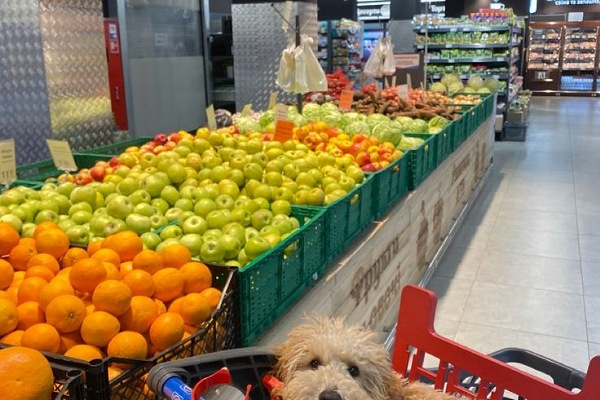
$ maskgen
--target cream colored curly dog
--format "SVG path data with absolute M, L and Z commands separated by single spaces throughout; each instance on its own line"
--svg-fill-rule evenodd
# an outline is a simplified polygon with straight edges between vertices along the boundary
M 275 350 L 279 360 L 275 368 L 275 374 L 283 383 L 283 387 L 276 394 L 285 400 L 457 400 L 452 396 L 438 392 L 423 384 L 408 382 L 392 369 L 386 349 L 375 340 L 375 333 L 366 330 L 360 326 L 348 326 L 340 319 L 321 317 L 313 317 L 305 324 L 294 328 L 289 334 L 286 342 Z

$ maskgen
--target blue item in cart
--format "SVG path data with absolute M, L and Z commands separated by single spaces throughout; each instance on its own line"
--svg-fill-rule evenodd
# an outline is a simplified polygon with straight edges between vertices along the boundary
M 155 393 L 160 394 L 170 400 L 247 400 L 248 396 L 230 384 L 231 380 L 228 368 L 222 368 L 213 374 L 200 380 L 193 389 L 186 384 L 178 375 L 171 373 L 167 373 L 161 376 L 158 381 L 154 380 L 150 381 L 149 383 Z
M 191 400 L 192 388 L 188 387 L 179 377 L 175 376 L 166 380 L 162 388 L 162 392 L 163 396 L 170 400 Z

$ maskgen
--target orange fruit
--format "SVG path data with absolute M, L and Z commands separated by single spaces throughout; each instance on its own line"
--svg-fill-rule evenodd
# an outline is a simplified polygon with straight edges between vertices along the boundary
M 18 323 L 18 309 L 16 304 L 10 300 L 4 299 L 0 299 L 0 335 L 5 335 L 15 329 Z
M 59 225 L 57 223 L 50 221 L 44 221 L 37 225 L 34 231 L 33 238 L 34 239 L 36 239 L 39 234 L 44 231 L 50 229 L 60 229 Z
M 57 353 L 60 347 L 60 337 L 58 332 L 55 327 L 47 323 L 39 323 L 28 328 L 24 333 L 21 339 L 22 346 L 46 352 Z
M 8 260 L 15 270 L 19 270 L 23 271 L 27 269 L 27 265 L 31 257 L 38 253 L 35 247 L 25 244 L 19 244 L 13 248 L 9 254 Z
M 48 360 L 38 351 L 18 346 L 0 350 L 0 387 L 2 387 L 2 400 L 45 399 L 51 399 L 54 387 L 54 378 L 52 369 Z
M 160 254 L 162 258 L 164 267 L 171 268 L 179 268 L 183 265 L 191 261 L 191 254 L 187 247 L 183 245 L 179 244 L 174 244 L 164 248 Z
M 14 278 L 14 271 L 12 265 L 4 260 L 0 259 L 0 289 L 4 290 L 9 287 L 12 283 Z
M 39 253 L 32 256 L 29 260 L 27 264 L 27 269 L 33 266 L 39 265 L 44 266 L 48 268 L 56 275 L 60 269 L 60 265 L 56 258 L 53 255 L 45 253 Z
M 46 322 L 45 315 L 38 302 L 34 301 L 27 301 L 17 306 L 18 311 L 18 315 L 19 321 L 17 325 L 17 329 L 21 330 L 25 330 L 31 326 L 40 323 Z
M 64 354 L 68 350 L 76 345 L 83 344 L 83 340 L 79 332 L 75 331 L 76 332 L 64 333 L 60 334 L 60 338 L 61 342 L 60 346 L 59 353 Z
M 96 311 L 86 316 L 81 326 L 80 333 L 82 338 L 85 343 L 99 347 L 105 347 L 116 334 L 118 334 L 121 328 L 119 320 L 109 313 L 102 311 Z
M 19 234 L 11 224 L 4 222 L 0 222 L 0 257 L 3 257 L 9 255 L 12 249 L 19 244 L 20 236 Z
M 101 350 L 94 346 L 87 344 L 79 344 L 72 347 L 65 352 L 64 356 L 70 357 L 83 360 L 88 362 L 95 359 L 103 359 L 104 356 Z
M 49 303 L 57 297 L 61 295 L 74 295 L 75 293 L 68 280 L 59 278 L 55 278 L 40 290 L 39 299 L 40 308 L 45 311 Z
M 87 314 L 86 305 L 81 299 L 74 295 L 60 295 L 52 300 L 47 306 L 45 310 L 46 318 L 47 322 L 55 327 L 60 333 L 69 333 L 78 330 Z
M 116 378 L 123 373 L 123 370 L 112 365 L 107 368 L 109 382 Z
M 87 258 L 76 262 L 71 269 L 69 276 L 69 280 L 74 289 L 83 293 L 92 293 L 99 284 L 106 279 L 107 272 L 102 262 L 102 261 L 90 258 Z
M 25 271 L 15 271 L 12 283 L 11 282 L 10 287 L 17 287 L 21 284 L 25 277 Z
M 133 331 L 141 333 L 146 333 L 154 321 L 158 316 L 158 307 L 154 300 L 146 296 L 133 296 L 131 302 L 130 308 L 122 315 L 119 318 L 120 323 L 123 330 Z
M 140 252 L 133 258 L 132 263 L 132 268 L 135 270 L 142 270 L 147 272 L 153 274 L 163 268 L 163 259 L 160 254 L 153 250 L 145 249 Z
M 11 302 L 12 302 L 15 304 L 17 304 L 17 298 L 18 286 L 12 286 L 11 284 L 11 287 L 7 288 L 6 291 L 5 291 Z
M 85 249 L 78 247 L 72 247 L 65 253 L 61 260 L 61 268 L 65 268 L 72 267 L 77 261 L 90 257 Z
M 103 247 L 102 246 L 102 242 L 104 241 L 104 238 L 99 238 L 97 239 L 89 242 L 87 249 L 87 252 L 90 257 L 98 250 Z
M 19 286 L 17 293 L 17 299 L 18 305 L 27 301 L 39 301 L 40 292 L 48 283 L 45 279 L 38 277 L 32 277 L 30 278 L 25 278 Z
M 162 314 L 166 312 L 167 312 L 167 308 L 165 304 L 161 300 L 154 298 L 153 299 L 157 307 L 158 315 Z
M 222 292 L 215 288 L 211 287 L 201 291 L 200 294 L 207 298 L 208 301 L 212 310 L 214 311 L 217 307 L 220 301 L 222 294 Z
M 184 283 L 183 294 L 198 293 L 207 288 L 212 287 L 212 275 L 209 268 L 204 264 L 200 262 L 193 262 L 195 261 L 184 264 L 179 270 L 184 275 Z
M 55 277 L 55 274 L 48 268 L 44 266 L 38 265 L 30 267 L 26 272 L 25 270 L 25 278 L 35 277 L 39 277 L 49 282 Z
M 185 331 L 185 323 L 183 317 L 177 313 L 167 312 L 166 313 L 159 315 L 152 324 L 149 331 L 150 342 L 155 346 L 158 351 L 162 351 L 174 345 L 182 339 Z
M 125 275 L 133 270 L 133 265 L 132 261 L 128 261 L 126 262 L 122 262 L 119 267 L 120 278 L 122 279 Z
M 141 359 L 146 359 L 148 352 L 148 345 L 143 335 L 137 332 L 128 331 L 124 331 L 119 333 L 112 338 L 107 347 L 107 355 L 110 357 L 126 358 Z
M 210 316 L 212 311 L 211 306 L 207 298 L 199 293 L 191 293 L 183 297 L 179 305 L 179 314 L 183 317 L 185 324 L 192 325 L 198 325 L 206 321 Z
M 4 290 L 0 290 L 0 299 L 4 299 L 11 300 L 12 302 L 12 298 L 10 294 L 9 294 Z
M 102 248 L 93 253 L 95 254 L 91 255 L 91 258 L 97 259 L 101 261 L 105 261 L 111 263 L 116 266 L 119 266 L 121 262 L 119 255 L 113 250 L 108 248 Z
M 122 278 L 122 282 L 126 284 L 131 290 L 134 296 L 146 296 L 150 297 L 154 294 L 155 290 L 155 285 L 152 276 L 149 272 L 140 269 L 136 269 L 128 273 Z
M 170 303 L 167 310 L 169 312 L 179 313 L 179 306 L 183 297 L 182 295 L 181 297 L 179 297 L 170 302 Z
M 182 294 L 184 286 L 184 274 L 177 269 L 173 268 L 165 268 L 153 274 L 153 278 L 155 286 L 155 290 L 154 297 L 164 302 L 167 302 L 173 300 Z
M 14 346 L 21 346 L 21 339 L 24 333 L 24 330 L 15 330 L 0 338 L 0 342 Z
M 124 314 L 130 306 L 133 295 L 131 289 L 123 282 L 116 280 L 106 280 L 98 285 L 94 291 L 92 297 L 92 301 L 96 310 L 109 312 L 115 316 L 119 316 Z
M 120 274 L 119 268 L 113 264 L 109 262 L 103 261 L 103 265 L 106 269 L 107 275 L 106 279 L 114 279 L 119 280 L 121 279 Z
M 123 231 L 105 238 L 100 247 L 114 250 L 119 256 L 122 261 L 131 261 L 137 254 L 143 250 L 143 243 L 140 237 L 135 233 L 131 231 Z
M 58 261 L 67 251 L 69 249 L 70 243 L 68 236 L 60 229 L 48 229 L 41 232 L 35 237 L 36 243 L 36 248 L 39 253 L 46 253 L 54 256 Z
M 35 248 L 35 239 L 28 237 L 21 237 L 21 238 L 19 241 L 19 245 L 26 245 Z

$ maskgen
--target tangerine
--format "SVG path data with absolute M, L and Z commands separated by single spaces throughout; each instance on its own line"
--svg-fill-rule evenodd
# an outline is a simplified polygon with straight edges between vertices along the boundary
M 69 333 L 79 330 L 83 321 L 87 314 L 85 303 L 81 299 L 74 295 L 60 295 L 52 300 L 47 306 L 45 310 L 46 318 L 47 322 L 56 328 L 60 333 Z
M 164 302 L 171 301 L 181 295 L 184 288 L 184 274 L 177 269 L 173 268 L 165 268 L 153 274 L 153 278 L 155 286 L 155 290 L 154 297 Z
M 47 229 L 42 231 L 35 237 L 36 243 L 36 250 L 40 253 L 46 253 L 54 256 L 58 260 L 68 251 L 70 244 L 70 242 L 68 237 L 61 229 L 57 228 L 55 229 Z
M 112 279 L 111 280 L 107 280 L 99 284 L 94 291 L 92 297 L 92 301 L 96 311 L 105 311 L 110 313 L 117 317 L 124 314 L 130 306 L 133 294 L 131 290 L 124 282 Z
M 71 267 L 78 261 L 89 257 L 89 256 L 86 250 L 80 247 L 71 247 L 63 256 L 61 260 L 61 268 L 66 268 Z
M 188 248 L 181 244 L 175 244 L 167 246 L 163 249 L 160 254 L 162 258 L 164 267 L 171 268 L 179 268 L 185 264 L 191 261 L 191 254 Z
M 151 343 L 153 344 L 158 351 L 162 351 L 174 345 L 182 339 L 185 331 L 185 323 L 183 317 L 177 313 L 167 312 L 166 313 L 159 315 L 150 326 L 149 335 Z
M 60 336 L 55 327 L 47 323 L 39 323 L 32 326 L 25 330 L 21 340 L 22 346 L 46 352 L 57 353 L 60 348 Z
M 9 255 L 12 249 L 19 244 L 20 236 L 16 229 L 10 224 L 5 222 L 0 222 L 0 257 L 3 257 Z
M 54 386 L 54 378 L 52 368 L 48 360 L 38 351 L 18 346 L 0 350 L 0 387 L 2 387 L 3 397 L 1 397 L 5 400 L 40 399 L 48 399 L 52 397 Z
M 38 253 L 35 246 L 31 246 L 27 244 L 23 244 L 19 243 L 17 246 L 13 247 L 9 254 L 8 261 L 16 271 L 17 270 L 23 271 L 27 269 L 27 265 L 29 261 L 34 255 Z
M 59 273 L 60 265 L 56 258 L 53 255 L 45 253 L 40 253 L 33 255 L 29 260 L 26 269 L 27 269 L 33 266 L 39 265 L 44 266 L 50 269 L 55 275 Z
M 179 270 L 183 275 L 184 279 L 184 283 L 183 294 L 198 293 L 207 288 L 211 287 L 212 283 L 212 275 L 209 268 L 204 263 L 192 261 L 183 265 Z
M 88 362 L 95 359 L 100 359 L 104 358 L 102 351 L 96 347 L 88 344 L 79 344 L 73 346 L 64 353 L 65 356 L 83 360 Z
M 17 306 L 19 320 L 16 328 L 20 330 L 25 330 L 31 326 L 36 324 L 46 322 L 44 312 L 41 308 L 38 302 L 34 301 L 27 301 Z
M 135 270 L 142 270 L 147 272 L 151 274 L 151 275 L 157 272 L 163 268 L 163 259 L 160 254 L 153 250 L 145 249 L 140 252 L 133 258 L 132 263 L 132 268 Z
M 118 334 L 121 328 L 120 322 L 115 316 L 103 311 L 95 311 L 85 317 L 81 326 L 80 334 L 85 343 L 99 347 L 103 347 L 107 346 L 111 339 Z
M 9 333 L 15 329 L 18 323 L 18 310 L 17 306 L 13 301 L 5 299 L 0 299 L 0 335 L 5 335 Z
M 106 248 L 114 250 L 119 256 L 122 261 L 131 261 L 137 254 L 143 250 L 143 243 L 140 237 L 135 232 L 129 231 L 123 231 L 110 236 L 104 239 L 101 245 L 101 248 Z
M 143 335 L 137 332 L 127 331 L 123 331 L 114 336 L 109 343 L 107 347 L 107 355 L 111 357 L 141 359 L 146 359 L 148 352 L 148 344 Z
M 151 274 L 144 270 L 140 269 L 136 269 L 128 273 L 122 278 L 122 282 L 126 284 L 131 290 L 134 296 L 146 296 L 150 297 L 154 294 L 155 290 L 155 286 L 154 281 Z
M 154 300 L 146 296 L 133 296 L 131 302 L 130 308 L 122 315 L 119 318 L 120 323 L 123 330 L 133 331 L 144 334 L 148 331 L 152 323 L 158 316 L 158 307 Z
M 14 271 L 12 265 L 4 260 L 0 259 L 0 290 L 4 290 L 11 286 L 15 276 Z
M 17 295 L 17 303 L 21 304 L 27 301 L 39 301 L 40 294 L 41 290 L 49 283 L 46 280 L 40 277 L 34 277 L 26 278 L 22 281 L 18 288 Z
M 183 297 L 179 305 L 179 314 L 183 317 L 185 324 L 192 325 L 198 325 L 206 321 L 210 316 L 212 311 L 210 303 L 206 297 L 199 293 L 192 293 Z
M 106 279 L 107 273 L 106 269 L 103 264 L 102 261 L 90 258 L 77 261 L 71 268 L 69 275 L 69 280 L 74 289 L 83 293 L 92 293 L 99 284 Z

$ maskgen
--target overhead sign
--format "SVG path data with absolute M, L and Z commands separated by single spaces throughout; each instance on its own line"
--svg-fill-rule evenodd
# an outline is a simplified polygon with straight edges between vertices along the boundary
M 389 20 L 391 16 L 390 7 L 390 1 L 357 1 L 357 12 L 358 20 L 367 21 Z
M 581 6 L 594 5 L 598 5 L 600 4 L 600 0 L 547 0 L 547 2 L 550 2 L 557 6 Z

